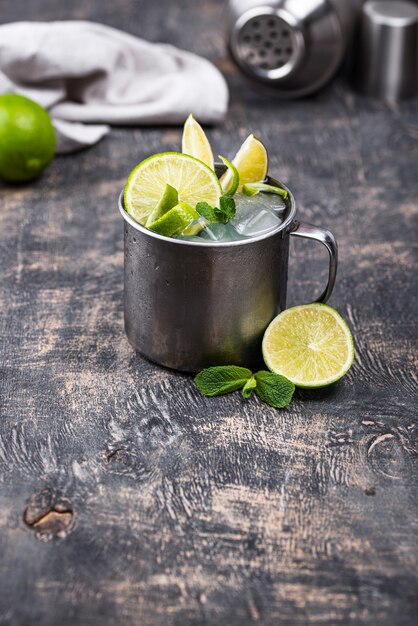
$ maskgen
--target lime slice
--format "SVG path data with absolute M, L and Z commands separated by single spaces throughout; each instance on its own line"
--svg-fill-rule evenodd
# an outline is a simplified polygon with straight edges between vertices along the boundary
M 200 216 L 195 209 L 186 202 L 182 202 L 175 207 L 166 212 L 165 214 L 150 225 L 149 229 L 164 236 L 171 237 L 182 234 L 189 235 L 195 235 L 202 230 L 204 224 L 204 220 L 199 220 Z
M 287 199 L 288 193 L 285 189 L 275 186 L 263 183 L 252 183 L 250 184 L 244 184 L 242 188 L 244 195 L 251 197 L 261 192 L 275 194 Z
M 127 212 L 140 224 L 145 224 L 148 217 L 152 212 L 163 195 L 168 184 L 177 190 L 179 201 L 188 203 L 194 207 L 199 201 L 206 201 L 212 206 L 218 206 L 220 196 L 222 192 L 218 179 L 215 173 L 201 161 L 191 156 L 175 152 L 168 152 L 154 155 L 141 162 L 130 174 L 124 190 L 124 205 Z
M 262 347 L 264 360 L 268 368 L 275 373 L 283 375 L 297 386 L 308 388 L 324 387 L 335 382 L 345 375 L 352 365 L 354 357 L 354 345 L 352 335 L 346 323 L 336 310 L 324 304 L 315 303 L 306 305 L 297 306 L 284 311 L 275 318 L 268 327 L 264 335 Z
M 240 182 L 241 186 L 248 183 L 257 182 L 264 180 L 267 174 L 268 168 L 268 158 L 267 151 L 263 143 L 252 134 L 244 141 L 232 162 L 238 170 Z M 222 189 L 228 189 L 231 185 L 233 177 L 230 169 L 220 178 Z
M 171 185 L 167 184 L 164 192 L 160 200 L 157 205 L 154 209 L 150 214 L 146 222 L 147 227 L 154 223 L 157 219 L 163 215 L 168 211 L 179 203 L 177 190 L 173 187 Z
M 236 192 L 238 188 L 240 179 L 238 171 L 234 164 L 224 157 L 220 155 L 218 155 L 222 162 L 227 166 L 228 170 L 231 174 L 231 179 L 229 188 L 224 188 L 221 183 L 223 193 L 226 195 L 233 196 Z
M 214 170 L 214 159 L 212 149 L 205 133 L 199 123 L 195 119 L 191 113 L 184 124 L 182 139 L 182 152 L 192 156 L 200 160 L 213 170 Z

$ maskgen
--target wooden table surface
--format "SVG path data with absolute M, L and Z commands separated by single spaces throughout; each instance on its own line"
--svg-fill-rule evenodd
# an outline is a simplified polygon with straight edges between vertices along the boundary
M 344 380 L 323 392 L 299 392 L 287 411 L 273 410 L 255 399 L 245 402 L 238 394 L 212 399 L 201 397 L 190 377 L 157 367 L 135 354 L 125 338 L 122 315 L 122 224 L 115 202 L 130 168 L 152 152 L 179 149 L 181 128 L 118 128 L 93 149 L 57 159 L 38 182 L 25 186 L 0 186 L 1 347 L 0 442 L 0 624 L 19 626 L 145 626 L 348 625 L 411 626 L 417 623 L 418 599 L 417 253 L 418 132 L 417 99 L 392 107 L 354 95 L 341 79 L 312 99 L 287 103 L 264 98 L 236 72 L 223 49 L 221 0 L 136 1 L 34 0 L 25 4 L 2 0 L 2 20 L 80 18 L 100 21 L 155 41 L 169 42 L 211 58 L 227 77 L 232 94 L 226 124 L 208 131 L 216 150 L 230 156 L 250 130 L 265 140 L 271 154 L 271 171 L 294 189 L 302 219 L 331 229 L 340 241 L 340 268 L 332 303 L 348 321 L 354 333 L 357 351 L 355 365 Z M 326 278 L 326 256 L 315 244 L 298 240 L 291 249 L 289 305 L 308 301 L 317 295 Z

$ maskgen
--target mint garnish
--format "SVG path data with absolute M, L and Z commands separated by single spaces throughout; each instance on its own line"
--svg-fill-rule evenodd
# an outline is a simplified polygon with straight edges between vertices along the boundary
M 202 216 L 210 222 L 217 223 L 215 222 L 226 224 L 229 220 L 234 218 L 236 213 L 235 201 L 229 195 L 223 195 L 220 199 L 220 207 L 213 207 L 206 202 L 198 202 L 196 205 L 196 211 Z
M 203 202 L 198 202 L 196 205 L 196 210 L 199 214 L 210 222 L 216 222 L 218 221 L 216 217 L 215 210 L 215 208 L 210 205 L 206 202 L 205 201 Z
M 215 209 L 215 212 L 218 217 L 218 221 L 220 221 L 225 224 L 231 219 L 235 217 L 236 213 L 236 209 L 235 202 L 232 197 L 227 195 L 223 195 L 220 199 L 220 205 L 219 209 Z
M 267 371 L 260 371 L 254 375 L 256 382 L 256 386 L 255 391 L 260 399 L 275 408 L 283 408 L 289 405 L 292 399 L 295 389 L 295 385 L 283 376 Z
M 244 367 L 232 366 L 225 366 L 211 367 L 203 370 L 195 377 L 194 381 L 202 393 L 206 396 L 212 397 L 232 392 L 243 388 L 247 381 L 252 376 L 252 372 Z
M 252 394 L 252 393 L 257 386 L 257 382 L 254 376 L 253 376 L 249 379 L 248 379 L 242 390 L 242 396 L 245 398 L 249 398 Z
M 283 376 L 266 371 L 260 371 L 253 375 L 249 369 L 236 366 L 231 365 L 225 366 L 211 367 L 203 370 L 193 379 L 203 395 L 211 397 L 221 395 L 242 389 L 242 394 L 244 398 L 249 398 L 254 390 L 260 399 L 274 408 L 283 408 L 289 405 L 292 399 L 296 386 Z

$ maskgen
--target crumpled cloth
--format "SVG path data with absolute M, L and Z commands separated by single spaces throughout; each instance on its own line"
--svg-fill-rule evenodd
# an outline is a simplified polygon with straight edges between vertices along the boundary
M 222 121 L 227 109 L 228 91 L 225 80 L 217 68 L 208 61 L 196 55 L 165 44 L 154 44 L 107 26 L 87 21 L 58 21 L 49 23 L 37 22 L 19 22 L 0 25 L 0 93 L 13 92 L 29 97 L 49 110 L 58 136 L 58 152 L 70 152 L 93 144 L 101 139 L 109 130 L 109 125 L 181 124 L 191 112 L 203 123 L 216 123 Z

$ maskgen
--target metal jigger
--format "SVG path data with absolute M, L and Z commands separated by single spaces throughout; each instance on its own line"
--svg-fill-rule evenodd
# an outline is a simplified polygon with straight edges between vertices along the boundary
M 390 101 L 395 101 L 416 95 L 418 91 L 418 5 L 402 0 L 370 0 L 363 5 L 362 13 L 354 49 L 357 51 L 355 55 L 353 79 L 353 86 L 361 92 L 367 95 L 381 98 Z

